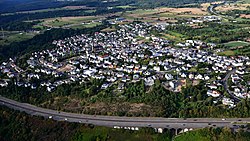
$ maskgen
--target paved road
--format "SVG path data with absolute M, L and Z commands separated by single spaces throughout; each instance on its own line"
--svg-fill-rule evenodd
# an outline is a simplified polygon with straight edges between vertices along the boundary
M 250 118 L 240 118 L 242 119 L 232 118 L 223 120 L 219 118 L 190 118 L 186 119 L 180 118 L 153 118 L 147 117 L 149 118 L 139 117 L 128 117 L 108 116 L 90 115 L 71 113 L 64 112 L 60 112 L 53 110 L 38 107 L 26 103 L 22 103 L 12 100 L 0 96 L 0 105 L 4 105 L 8 107 L 16 110 L 23 111 L 31 115 L 44 116 L 42 117 L 49 118 L 50 115 L 55 120 L 61 121 L 76 122 L 92 124 L 100 126 L 104 126 L 111 127 L 115 126 L 128 127 L 144 127 L 167 128 L 183 128 L 181 129 L 188 128 L 202 128 L 210 126 L 223 127 L 227 126 L 228 127 L 236 127 L 235 122 L 243 124 L 250 123 Z
M 229 77 L 236 72 L 236 69 L 231 70 L 233 71 L 228 72 L 224 79 L 223 80 L 222 79 L 224 88 L 232 98 L 234 98 L 235 101 L 238 102 L 240 101 L 240 98 L 236 97 L 233 93 L 233 92 L 229 90 L 228 81 Z
M 231 19 L 232 19 L 233 21 L 234 17 L 226 15 L 221 14 L 220 12 L 216 12 L 215 8 L 219 6 L 224 5 L 227 3 L 230 3 L 227 1 L 225 1 L 220 4 L 211 4 L 208 8 L 208 12 L 210 12 L 212 14 L 226 18 Z

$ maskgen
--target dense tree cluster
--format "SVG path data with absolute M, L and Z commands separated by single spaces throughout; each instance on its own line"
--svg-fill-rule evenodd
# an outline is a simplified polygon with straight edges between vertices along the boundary
M 60 1 L 46 0 L 1 0 L 0 3 L 0 13 L 12 12 L 23 11 L 36 10 L 40 9 L 53 8 L 61 7 L 65 6 L 67 2 Z
M 130 0 L 131 2 L 132 3 L 133 3 L 139 7 L 144 8 L 153 8 L 161 6 L 165 6 L 178 7 L 180 6 L 181 7 L 186 4 L 198 3 L 211 2 L 216 1 L 214 0 L 153 0 L 155 1 L 149 0 Z
M 241 17 L 239 16 L 242 14 L 250 15 L 248 14 L 250 14 L 250 8 L 247 10 L 234 10 L 228 11 L 224 14 L 227 15 L 231 16 L 235 18 Z
M 2 28 L 2 29 L 10 31 L 26 31 L 33 30 L 33 26 L 41 22 L 39 21 L 27 22 L 23 22 L 19 21 L 21 22 L 11 22 L 7 24 L 5 24 L 1 26 Z
M 166 32 L 171 31 L 173 31 L 185 35 L 191 39 L 197 39 L 208 42 L 219 43 L 224 43 L 229 41 L 238 40 L 244 39 L 244 38 L 249 36 L 249 32 L 246 30 L 236 26 L 237 25 L 226 24 L 208 23 L 205 27 L 197 29 L 193 29 L 192 27 L 183 25 L 171 26 L 167 26 L 166 28 Z
M 207 128 L 199 130 L 188 132 L 185 133 L 180 136 L 176 137 L 175 140 L 178 141 L 201 141 L 199 140 L 206 141 L 237 141 L 235 140 L 241 141 L 248 141 L 250 136 L 250 134 L 247 132 L 242 131 L 244 130 L 239 130 L 239 132 L 234 132 L 230 129 L 225 127 L 226 128 Z
M 92 16 L 101 15 L 109 13 L 121 12 L 127 10 L 133 10 L 134 8 L 127 9 L 119 8 L 115 8 L 109 9 L 106 7 L 99 7 L 93 12 L 85 12 L 87 11 L 82 9 L 72 10 L 59 10 L 43 12 L 26 13 L 22 13 L 6 15 L 0 15 L 0 27 L 4 29 L 5 30 L 27 30 L 33 27 L 31 26 L 39 23 L 39 21 L 31 22 L 24 22 L 22 21 L 36 20 L 50 18 L 61 17 L 80 16 Z

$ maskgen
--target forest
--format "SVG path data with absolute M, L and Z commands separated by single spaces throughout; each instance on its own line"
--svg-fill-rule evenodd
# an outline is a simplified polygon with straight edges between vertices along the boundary
M 15 12 L 22 11 L 36 10 L 41 9 L 54 8 L 66 6 L 67 2 L 60 1 L 46 0 L 1 0 L 0 3 L 0 14 L 3 13 Z
M 200 27 L 202 28 L 195 29 L 189 26 L 184 25 L 168 26 L 167 26 L 166 30 L 167 34 L 170 30 L 171 31 L 185 35 L 190 39 L 199 40 L 206 41 L 204 42 L 221 43 L 225 43 L 230 41 L 239 40 L 245 40 L 243 39 L 249 36 L 249 32 L 240 26 L 242 24 L 249 24 L 249 22 L 245 21 L 247 22 L 242 21 L 244 22 L 239 22 L 238 25 L 226 24 L 207 23 L 206 26 Z

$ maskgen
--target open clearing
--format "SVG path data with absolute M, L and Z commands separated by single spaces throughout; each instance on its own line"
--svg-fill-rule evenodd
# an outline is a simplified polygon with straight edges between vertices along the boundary
M 68 64 L 58 69 L 59 72 L 68 72 L 75 68 L 73 65 Z
M 89 23 L 84 24 L 74 25 L 70 26 L 71 28 L 76 29 L 89 28 L 91 28 L 97 26 L 101 24 L 100 22 L 91 22 Z
M 250 3 L 250 0 L 241 0 L 239 1 L 237 2 L 239 3 Z
M 177 42 L 181 42 L 186 40 L 184 39 L 186 39 L 184 35 L 174 32 L 169 31 L 166 33 L 162 33 L 161 36 L 163 38 Z
M 226 50 L 228 51 L 224 51 L 217 54 L 219 55 L 226 56 L 234 56 L 235 54 L 235 52 L 231 50 Z
M 209 15 L 209 13 L 201 8 L 176 8 L 160 7 L 162 8 L 148 9 L 140 9 L 132 11 L 129 11 L 124 13 L 124 17 L 128 19 L 138 19 L 142 21 L 148 22 L 163 21 L 171 22 L 175 22 L 177 18 L 184 18 L 199 17 L 207 15 Z
M 248 14 L 241 14 L 240 17 L 242 18 L 246 18 L 250 19 L 250 15 Z
M 205 15 L 209 13 L 207 12 L 206 11 L 201 9 L 202 8 L 157 8 L 156 10 L 160 12 L 165 12 L 170 13 L 168 12 L 173 13 L 182 13 L 186 14 L 201 15 Z
M 14 42 L 18 42 L 30 39 L 36 35 L 36 33 L 30 32 L 30 33 L 13 31 L 11 32 L 7 31 L 9 32 L 6 31 L 5 33 L 5 31 L 0 31 L 0 45 L 7 45 Z M 4 32 L 4 39 L 3 37 L 3 33 Z
M 42 25 L 50 27 L 59 27 L 75 24 L 81 24 L 85 23 L 84 24 L 92 22 L 95 20 L 100 20 L 104 17 L 100 16 L 80 16 L 76 17 L 64 17 L 56 18 L 44 19 L 44 23 L 43 21 Z
M 103 32 L 109 32 L 116 31 L 116 30 L 115 26 L 111 26 L 111 27 L 106 28 L 101 31 Z
M 250 4 L 246 3 L 244 4 L 228 4 L 216 7 L 215 10 L 218 11 L 223 12 L 235 10 L 247 10 L 250 5 Z
M 250 44 L 249 42 L 237 41 L 233 41 L 223 44 L 228 47 L 235 47 L 246 46 Z
M 202 3 L 201 6 L 201 10 L 206 11 L 207 11 L 207 8 L 212 4 L 208 3 Z

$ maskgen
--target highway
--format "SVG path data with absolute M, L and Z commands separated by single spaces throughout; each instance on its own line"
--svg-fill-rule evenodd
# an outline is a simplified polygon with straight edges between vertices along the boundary
M 58 121 L 62 121 L 82 123 L 92 124 L 94 125 L 112 127 L 116 126 L 123 127 L 147 127 L 177 129 L 182 128 L 182 129 L 189 128 L 195 129 L 196 128 L 202 128 L 211 126 L 216 127 L 229 127 L 233 128 L 237 127 L 236 122 L 241 125 L 243 124 L 250 123 L 250 118 L 239 118 L 241 119 L 235 118 L 226 119 L 218 118 L 186 118 L 188 119 L 180 118 L 166 118 L 144 117 L 124 117 L 112 116 L 90 115 L 80 114 L 64 112 L 59 112 L 55 110 L 46 109 L 25 103 L 22 103 L 0 96 L 0 104 L 16 110 L 23 111 L 31 115 L 41 116 L 47 118 L 51 118 Z

